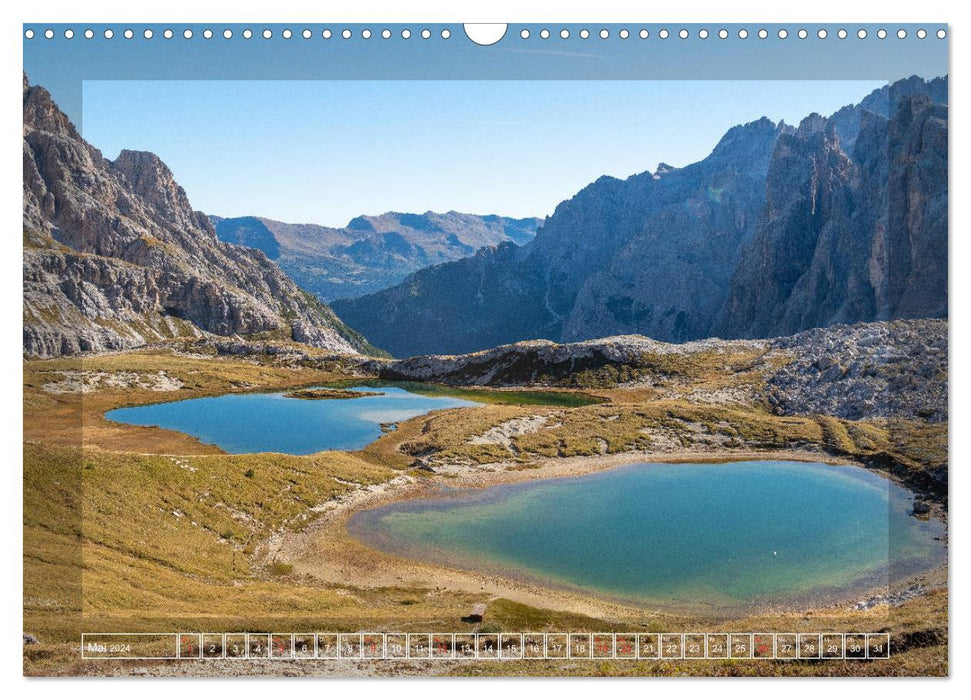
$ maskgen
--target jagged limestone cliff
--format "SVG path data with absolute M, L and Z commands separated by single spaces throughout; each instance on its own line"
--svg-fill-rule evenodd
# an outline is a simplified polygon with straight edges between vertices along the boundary
M 303 292 L 259 251 L 219 242 L 206 215 L 193 210 L 169 169 L 152 153 L 124 151 L 112 162 L 84 140 L 42 87 L 30 87 L 25 76 L 23 98 L 23 211 L 24 355 L 41 357 L 129 348 L 172 337 L 233 336 L 287 339 L 344 353 L 355 353 L 369 349 L 363 337 L 347 328 L 327 306 Z
M 716 336 L 735 338 L 778 336 L 837 323 L 947 316 L 947 81 L 912 78 L 885 87 L 828 118 L 811 114 L 796 129 L 764 119 L 731 129 L 705 160 L 679 169 L 665 166 L 621 180 L 604 176 L 558 206 L 529 244 L 484 249 L 473 257 L 419 271 L 395 287 L 368 296 L 333 303 L 342 318 L 396 356 L 467 352 L 521 340 L 541 338 L 566 342 L 623 334 L 639 334 L 671 343 Z

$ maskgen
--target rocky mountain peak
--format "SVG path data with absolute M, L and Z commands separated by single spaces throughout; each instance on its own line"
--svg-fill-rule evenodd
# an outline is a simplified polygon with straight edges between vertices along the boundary
M 947 127 L 946 80 L 911 79 L 882 88 L 829 118 L 813 113 L 796 128 L 764 118 L 730 128 L 707 158 L 674 170 L 663 166 L 622 180 L 603 176 L 557 206 L 532 242 L 514 251 L 497 251 L 420 271 L 400 285 L 372 295 L 334 304 L 343 318 L 398 356 L 437 352 L 469 352 L 528 338 L 574 341 L 620 334 L 642 334 L 659 340 L 679 342 L 713 336 L 732 338 L 771 337 L 836 323 L 947 316 Z
M 713 161 L 730 164 L 734 167 L 750 172 L 765 173 L 776 141 L 779 135 L 789 129 L 782 123 L 776 124 L 765 116 L 757 120 L 730 128 L 717 144 L 708 158 Z
M 803 138 L 811 134 L 823 131 L 826 127 L 828 122 L 826 118 L 815 112 L 802 119 L 796 130 L 796 136 Z
M 754 139 L 770 137 L 776 130 L 776 124 L 764 116 L 754 121 L 737 125 L 728 129 L 716 145 L 712 154 L 730 152 L 749 143 Z
M 135 347 L 170 338 L 217 336 L 254 336 L 300 342 L 347 354 L 371 349 L 364 339 L 341 323 L 329 308 L 304 293 L 260 252 L 218 242 L 206 216 L 194 210 L 170 170 L 155 154 L 125 150 L 111 163 L 82 138 L 43 88 L 27 86 L 24 95 L 23 171 L 24 285 L 24 355 L 43 357 Z
M 943 317 L 947 315 L 947 106 L 934 102 L 935 86 L 907 81 L 880 91 L 896 99 L 888 118 L 864 108 L 842 109 L 829 119 L 810 114 L 794 136 L 780 140 L 767 181 L 767 207 L 758 229 L 734 273 L 729 294 L 713 332 L 724 337 L 768 337 L 838 323 L 905 318 Z M 907 94 L 923 85 L 925 93 Z
M 176 182 L 173 173 L 161 159 L 152 152 L 125 150 L 121 151 L 118 157 L 110 163 L 110 168 L 125 177 L 136 195 L 149 204 L 159 213 L 167 217 L 173 218 L 188 226 L 195 224 L 195 216 L 184 189 Z
M 25 133 L 29 131 L 38 131 L 73 140 L 80 140 L 80 136 L 66 115 L 57 107 L 48 91 L 42 87 L 29 85 L 28 78 L 24 72 L 23 111 L 23 128 Z
M 354 218 L 349 221 L 346 227 L 347 229 L 355 231 L 363 231 L 372 232 L 375 230 L 373 224 L 367 216 L 362 215 Z

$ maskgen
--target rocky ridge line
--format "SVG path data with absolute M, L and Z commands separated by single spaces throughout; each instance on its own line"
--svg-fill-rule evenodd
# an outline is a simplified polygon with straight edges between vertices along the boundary
M 328 307 L 302 291 L 260 252 L 219 242 L 206 216 L 193 210 L 170 170 L 155 154 L 125 150 L 112 162 L 84 140 L 42 87 L 30 87 L 25 75 L 23 97 L 23 353 L 29 357 L 47 357 L 133 348 L 164 339 L 218 336 L 247 338 L 273 337 L 351 354 L 371 350 L 365 339 L 345 326 Z

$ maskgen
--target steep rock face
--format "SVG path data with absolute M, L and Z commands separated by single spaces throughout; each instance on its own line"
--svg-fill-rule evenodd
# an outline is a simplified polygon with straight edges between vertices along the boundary
M 381 215 L 356 217 L 343 228 L 332 228 L 310 224 L 289 224 L 258 217 L 221 218 L 211 217 L 220 241 L 255 247 L 272 259 L 303 288 L 315 294 L 324 301 L 373 293 L 401 282 L 408 274 L 431 265 L 458 260 L 473 254 L 477 249 L 506 242 L 521 244 L 532 239 L 541 220 L 533 218 L 517 219 L 492 215 L 480 216 L 456 212 L 413 214 L 390 212 Z
M 947 316 L 947 108 L 922 94 L 905 94 L 895 101 L 895 110 L 889 118 L 864 111 L 851 155 L 842 150 L 835 122 L 808 118 L 796 133 L 781 139 L 767 181 L 767 203 L 756 236 L 744 251 L 732 280 L 730 294 L 712 333 L 729 337 L 762 337 L 794 333 L 804 329 L 840 323 L 901 318 L 940 317 Z
M 706 160 L 680 169 L 667 166 L 623 180 L 603 177 L 557 207 L 532 242 L 516 250 L 500 246 L 461 261 L 421 270 L 394 287 L 362 298 L 334 302 L 342 317 L 396 355 L 467 352 L 530 338 L 570 341 L 634 332 L 671 343 L 706 337 L 771 337 L 825 325 L 898 318 L 946 316 L 947 108 L 947 80 L 912 78 L 884 87 L 829 118 L 811 114 L 795 129 L 762 120 L 731 129 Z
M 829 120 L 835 127 L 841 147 L 847 153 L 853 152 L 864 114 L 869 113 L 887 118 L 891 116 L 898 101 L 903 98 L 918 95 L 926 95 L 932 102 L 944 105 L 948 104 L 948 84 L 946 76 L 927 80 L 915 76 L 894 82 L 872 92 L 857 104 L 846 106 L 834 113 Z
M 328 308 L 303 292 L 260 252 L 219 242 L 206 216 L 192 210 L 184 191 L 177 185 L 170 170 L 153 154 L 124 150 L 113 163 L 84 141 L 42 87 L 28 87 L 25 77 L 23 102 L 24 212 L 24 354 L 41 357 L 135 347 L 148 342 L 173 337 L 270 335 L 351 354 L 369 347 L 362 337 L 345 327 Z
M 464 352 L 529 338 L 573 340 L 633 331 L 668 341 L 704 336 L 725 294 L 739 247 L 751 237 L 763 202 L 765 174 L 775 141 L 790 128 L 764 119 L 730 130 L 707 159 L 679 170 L 665 165 L 622 181 L 604 176 L 558 206 L 532 242 L 518 249 L 505 245 L 480 251 L 469 259 L 421 270 L 394 288 L 359 299 L 337 301 L 334 305 L 341 315 L 366 328 L 396 356 L 430 352 Z
M 835 132 L 821 116 L 813 115 L 804 120 L 797 131 L 780 139 L 767 178 L 767 197 L 756 237 L 742 256 L 735 271 L 725 314 L 751 324 L 746 328 L 718 323 L 713 333 L 730 337 L 766 337 L 787 313 L 815 314 L 824 300 L 798 309 L 787 309 L 781 302 L 805 276 L 819 247 L 835 248 L 846 236 L 846 227 L 841 214 L 849 209 L 850 203 L 844 183 L 857 174 L 848 157 L 839 148 Z M 825 272 L 832 281 L 845 279 L 847 271 L 829 268 Z M 846 262 L 834 249 L 828 259 L 836 266 Z M 819 289 L 822 294 L 830 294 L 831 289 Z
M 577 294 L 569 303 L 560 338 L 567 341 L 608 335 L 646 332 L 649 336 L 676 343 L 706 336 L 719 305 L 723 301 L 739 247 L 750 239 L 764 198 L 763 183 L 775 140 L 789 131 L 788 127 L 764 120 L 730 130 L 707 159 L 697 164 L 660 175 L 650 196 L 634 196 L 622 206 L 634 217 L 618 245 L 608 245 L 609 261 L 580 281 Z M 590 225 L 579 229 L 591 232 Z

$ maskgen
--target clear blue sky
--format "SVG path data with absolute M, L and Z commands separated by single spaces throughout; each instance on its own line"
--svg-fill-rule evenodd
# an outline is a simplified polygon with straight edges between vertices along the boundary
M 546 216 L 562 200 L 603 174 L 623 177 L 654 168 L 660 160 L 679 167 L 705 157 L 729 127 L 763 117 L 795 123 L 811 112 L 829 114 L 884 84 L 878 81 L 160 81 L 85 81 L 83 87 L 83 135 L 111 159 L 123 148 L 154 151 L 171 167 L 196 209 L 224 216 L 258 215 L 285 221 L 342 226 L 355 215 L 397 211 L 452 210 L 520 216 Z

